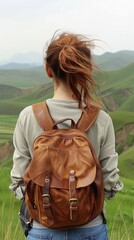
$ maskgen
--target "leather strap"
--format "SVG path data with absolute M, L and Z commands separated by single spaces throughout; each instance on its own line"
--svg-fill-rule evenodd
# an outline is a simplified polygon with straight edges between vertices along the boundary
M 33 209 L 36 209 L 36 206 L 34 202 L 34 197 L 35 187 L 35 183 L 34 183 L 30 180 L 27 185 L 26 188 L 26 192 L 30 201 L 32 205 Z
M 57 124 L 63 121 L 67 120 L 69 119 L 64 119 L 61 121 L 57 123 L 55 123 L 51 116 L 48 108 L 46 102 L 41 102 L 32 105 L 33 111 L 35 115 L 37 121 L 40 126 L 43 130 L 48 131 L 52 129 Z M 77 128 L 85 132 L 87 132 L 91 127 L 95 121 L 99 113 L 100 108 L 92 105 L 89 110 L 86 106 L 83 111 L 81 117 L 78 121 L 76 125 L 76 129 Z
M 38 123 L 42 129 L 48 131 L 52 129 L 54 124 L 54 123 L 53 119 L 52 119 L 47 106 L 46 102 L 39 102 L 41 103 L 37 103 L 32 105 L 33 111 L 35 115 L 36 119 Z
M 51 172 L 49 171 L 47 171 L 45 175 L 45 179 L 43 191 L 42 197 L 43 201 L 43 207 L 45 208 L 46 214 L 49 220 L 53 223 L 53 216 L 51 206 L 51 201 L 50 192 L 51 176 Z
M 69 198 L 70 206 L 70 220 L 74 221 L 77 220 L 78 203 L 78 201 L 76 193 L 76 184 L 75 177 L 74 173 L 75 174 L 74 170 L 70 170 L 69 183 L 69 190 L 70 200 Z
M 86 109 L 85 107 L 81 116 L 81 117 L 77 123 L 77 128 L 85 132 L 87 132 L 91 127 L 95 121 L 99 113 L 100 109 L 101 108 L 92 105 L 89 110 L 86 106 Z

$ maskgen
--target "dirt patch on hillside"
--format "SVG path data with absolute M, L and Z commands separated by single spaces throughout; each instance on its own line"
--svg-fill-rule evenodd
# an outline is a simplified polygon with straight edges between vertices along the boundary
M 106 91 L 102 92 L 102 99 L 105 105 L 109 111 L 114 111 L 118 109 L 122 104 L 122 103 L 126 101 L 131 94 L 131 90 L 127 88 L 123 89 L 110 89 Z
M 111 96 L 107 96 L 102 98 L 103 101 L 105 106 L 106 106 L 109 111 L 114 111 L 118 109 L 119 105 L 115 100 L 112 95 Z
M 0 163 L 8 158 L 8 157 L 13 151 L 13 144 L 11 142 L 7 142 L 2 146 L 0 148 Z
M 122 150 L 125 150 L 129 148 L 129 147 L 134 145 L 134 123 L 131 123 L 124 125 L 122 129 L 117 132 L 116 133 L 116 145 L 118 145 L 122 146 Z

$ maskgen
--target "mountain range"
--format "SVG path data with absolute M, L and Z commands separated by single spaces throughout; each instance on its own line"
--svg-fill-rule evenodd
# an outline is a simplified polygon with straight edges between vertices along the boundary
M 115 52 L 116 53 L 107 52 L 101 55 L 95 55 L 93 56 L 94 60 L 94 61 L 96 64 L 97 65 L 104 70 L 111 71 L 115 70 L 120 69 L 134 62 L 134 51 L 122 50 L 123 51 Z
M 113 53 L 111 52 L 107 52 L 101 55 L 97 55 L 93 54 L 93 59 L 96 65 L 102 69 L 102 70 L 109 71 L 113 71 L 122 68 L 127 65 L 134 62 L 134 51 L 133 51 L 124 50 Z M 33 67 L 42 66 L 43 64 L 43 54 L 36 52 L 28 52 L 26 53 L 18 53 L 9 59 L 5 61 L 1 61 L 0 64 L 0 69 L 24 69 Z
M 3 68 L 6 69 L 13 69 L 26 68 L 35 66 L 39 66 L 42 65 L 43 61 L 43 57 L 40 53 L 31 51 L 32 52 L 22 53 L 18 53 L 14 55 L 10 58 L 4 61 L 0 61 L 0 68 L 3 69 Z

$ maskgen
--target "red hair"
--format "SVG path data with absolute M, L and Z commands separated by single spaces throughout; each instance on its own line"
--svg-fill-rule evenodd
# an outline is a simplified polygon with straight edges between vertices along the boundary
M 91 50 L 94 46 L 94 42 L 80 35 L 67 33 L 63 33 L 55 38 L 53 38 L 46 52 L 45 60 L 48 65 L 52 70 L 56 78 L 61 81 L 68 83 L 73 93 L 74 98 L 78 101 L 80 107 L 82 107 L 82 101 L 84 101 L 88 108 L 91 104 L 99 104 L 99 101 L 94 98 L 93 95 L 96 94 L 96 88 L 98 86 L 93 79 L 93 69 L 95 66 L 92 61 Z

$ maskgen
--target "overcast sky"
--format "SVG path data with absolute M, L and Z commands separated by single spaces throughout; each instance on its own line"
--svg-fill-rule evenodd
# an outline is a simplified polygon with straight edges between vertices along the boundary
M 100 39 L 97 43 L 96 53 L 100 54 L 107 51 L 113 52 L 118 51 L 123 49 L 128 50 L 134 50 L 134 0 L 0 0 L 0 61 L 10 58 L 14 54 L 19 52 L 24 53 L 30 51 L 34 51 L 42 53 L 42 50 L 47 40 L 49 40 L 57 29 L 61 29 L 64 31 L 68 31 L 87 35 L 91 38 Z

